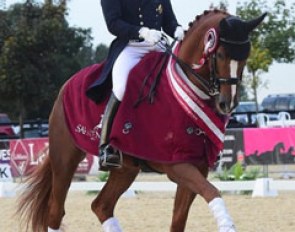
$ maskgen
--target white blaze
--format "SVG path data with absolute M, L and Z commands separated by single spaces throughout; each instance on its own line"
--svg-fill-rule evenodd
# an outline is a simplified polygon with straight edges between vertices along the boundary
M 237 78 L 238 74 L 237 72 L 238 70 L 238 62 L 234 60 L 231 60 L 230 64 L 230 68 L 231 78 Z M 231 107 L 235 106 L 234 105 L 234 99 L 236 95 L 237 89 L 237 85 L 235 84 L 233 85 L 231 85 L 231 96 L 232 94 L 231 101 Z

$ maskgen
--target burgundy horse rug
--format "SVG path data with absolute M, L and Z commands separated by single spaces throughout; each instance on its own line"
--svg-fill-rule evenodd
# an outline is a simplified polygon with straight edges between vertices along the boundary
M 173 58 L 169 57 L 164 53 L 153 52 L 145 56 L 141 61 L 130 73 L 125 94 L 114 121 L 110 138 L 111 145 L 123 152 L 140 159 L 164 163 L 175 163 L 186 162 L 195 163 L 206 162 L 213 167 L 219 153 L 223 148 L 223 142 L 227 117 L 219 115 L 214 111 L 214 103 L 212 99 L 189 81 Z M 77 147 L 88 153 L 97 154 L 100 135 L 102 115 L 108 99 L 98 105 L 86 97 L 85 93 L 87 89 L 100 74 L 103 64 L 95 64 L 79 71 L 66 84 L 63 91 L 63 102 L 66 122 Z

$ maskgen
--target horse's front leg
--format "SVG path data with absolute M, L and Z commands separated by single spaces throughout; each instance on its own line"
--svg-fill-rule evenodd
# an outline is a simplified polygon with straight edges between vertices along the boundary
M 190 189 L 193 193 L 201 195 L 206 201 L 217 222 L 218 226 L 219 232 L 236 232 L 233 221 L 229 214 L 227 210 L 224 202 L 220 195 L 219 190 L 209 182 L 206 178 L 200 171 L 200 170 L 191 164 L 187 163 L 178 164 L 170 165 L 166 167 L 166 172 L 169 178 L 176 182 L 179 185 L 183 185 Z
M 190 207 L 192 203 L 195 198 L 196 194 L 189 189 L 184 186 L 178 184 L 174 203 L 173 216 L 170 231 L 171 232 L 181 232 L 185 230 L 185 228 L 189 211 Z
M 122 230 L 120 227 L 118 220 L 114 216 L 114 209 L 119 198 L 129 187 L 133 182 L 138 174 L 140 169 L 139 167 L 133 165 L 133 161 L 125 156 L 124 158 L 124 163 L 122 167 L 117 169 L 115 168 L 110 171 L 109 177 L 106 183 L 97 197 L 92 203 L 91 207 L 93 212 L 94 212 L 99 220 L 102 224 L 103 230 L 105 232 L 121 232 Z

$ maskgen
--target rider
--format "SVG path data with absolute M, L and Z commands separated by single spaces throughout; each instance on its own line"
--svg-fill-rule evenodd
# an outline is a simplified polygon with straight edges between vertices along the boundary
M 170 0 L 101 0 L 102 9 L 108 30 L 116 37 L 111 45 L 107 60 L 98 82 L 93 84 L 87 91 L 87 95 L 91 98 L 98 95 L 96 86 L 103 84 L 111 72 L 113 86 L 112 93 L 108 101 L 102 120 L 102 125 L 99 149 L 99 161 L 100 167 L 121 167 L 121 162 L 120 157 L 108 143 L 113 120 L 117 111 L 119 104 L 123 97 L 129 72 L 140 60 L 146 54 L 151 51 L 161 51 L 161 49 L 157 44 L 161 39 L 162 35 L 161 30 L 178 40 L 182 40 L 184 36 L 184 30 L 178 23 L 172 8 Z

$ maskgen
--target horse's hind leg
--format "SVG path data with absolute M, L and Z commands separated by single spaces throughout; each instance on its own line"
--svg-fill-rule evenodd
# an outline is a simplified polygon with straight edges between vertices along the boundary
M 86 156 L 83 152 L 76 148 L 73 142 L 70 134 L 66 126 L 61 101 L 58 101 L 55 105 L 50 118 L 49 137 L 49 156 L 52 169 L 53 178 L 52 181 L 52 188 L 48 208 L 49 206 L 49 214 L 47 220 L 47 224 L 49 228 L 57 230 L 59 229 L 64 215 L 65 214 L 64 205 L 67 193 L 71 183 L 72 178 L 77 167 L 79 163 Z
M 55 229 L 59 229 L 62 221 L 63 216 L 65 215 L 65 211 L 64 206 L 68 190 L 70 186 L 73 176 L 78 165 L 83 158 L 83 154 L 79 151 L 70 151 L 63 147 L 62 152 L 60 149 L 58 155 L 62 157 L 52 156 L 56 153 L 50 153 L 51 157 L 50 162 L 51 160 L 53 174 L 52 189 L 49 204 L 48 227 Z
M 181 232 L 185 230 L 186 223 L 190 207 L 192 203 L 195 198 L 196 194 L 194 193 L 189 189 L 184 186 L 178 185 L 177 188 L 174 204 L 173 215 L 170 231 L 171 232 Z
M 92 203 L 91 207 L 93 212 L 95 213 L 99 220 L 103 225 L 104 231 L 121 231 L 118 223 L 114 217 L 114 209 L 117 202 L 119 198 L 129 187 L 132 184 L 139 172 L 140 168 L 131 164 L 131 166 L 127 163 L 133 162 L 124 156 L 124 163 L 122 168 L 116 169 L 112 169 L 110 172 L 109 178 L 100 193 Z M 110 228 L 114 228 L 113 230 L 109 230 Z

